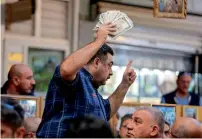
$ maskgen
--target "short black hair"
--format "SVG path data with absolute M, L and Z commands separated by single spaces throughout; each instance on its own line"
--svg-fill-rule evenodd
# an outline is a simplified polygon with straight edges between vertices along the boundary
M 1 122 L 7 125 L 14 131 L 18 128 L 21 127 L 24 121 L 24 112 L 25 114 L 24 110 L 17 101 L 9 97 L 5 97 L 1 96 Z
M 183 71 L 181 71 L 180 73 L 179 71 L 178 78 L 178 79 L 182 76 L 187 75 L 191 76 L 191 73 Z
M 114 137 L 109 125 L 104 121 L 101 119 L 99 119 L 91 115 L 87 115 L 89 116 L 83 116 L 68 120 L 67 123 L 69 126 L 69 128 L 65 134 L 64 138 L 112 138 Z
M 112 55 L 114 55 L 113 49 L 109 46 L 107 44 L 103 44 L 102 46 L 97 52 L 90 60 L 88 63 L 90 63 L 97 57 L 101 59 L 102 60 L 104 60 L 104 58 L 107 54 L 108 53 Z
M 121 118 L 121 122 L 120 127 L 122 126 L 123 122 L 129 119 L 132 119 L 132 114 L 127 114 L 125 115 Z

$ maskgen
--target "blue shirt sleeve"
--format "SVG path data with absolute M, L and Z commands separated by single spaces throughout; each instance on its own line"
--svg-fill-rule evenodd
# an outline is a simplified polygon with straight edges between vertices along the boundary
M 76 78 L 72 81 L 67 81 L 63 79 L 60 73 L 60 66 L 59 64 L 56 68 L 55 72 L 51 81 L 53 80 L 54 81 L 58 82 L 58 84 L 63 85 L 65 85 L 72 89 L 75 88 L 76 84 L 77 85 L 79 78 L 79 72 L 77 73 Z

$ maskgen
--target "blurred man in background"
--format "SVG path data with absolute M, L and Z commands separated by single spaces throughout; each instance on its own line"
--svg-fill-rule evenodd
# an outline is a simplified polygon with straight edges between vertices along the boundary
M 196 95 L 198 94 L 188 92 L 188 91 L 192 78 L 190 74 L 186 72 L 180 72 L 178 76 L 177 83 L 177 88 L 176 90 L 172 92 L 162 96 L 161 104 L 162 103 L 174 104 L 185 105 L 200 105 L 200 99 L 199 95 Z
M 1 97 L 1 137 L 4 138 L 23 138 L 24 136 L 25 130 L 23 126 L 24 118 L 24 112 L 23 108 L 19 105 L 19 103 L 12 99 L 8 97 Z
M 137 109 L 132 116 L 132 119 L 127 126 L 128 130 L 127 134 L 127 138 L 162 138 L 164 135 L 164 116 L 162 112 L 157 109 L 153 107 L 141 107 Z
M 202 138 L 202 130 L 201 123 L 195 119 L 188 117 L 179 117 L 174 123 L 171 128 L 171 132 L 170 137 L 175 138 Z
M 13 64 L 8 74 L 8 79 L 5 83 L 1 89 L 1 94 L 18 95 L 29 95 L 33 96 L 34 94 L 35 81 L 33 77 L 33 73 L 32 71 L 27 65 L 23 64 L 15 64 L 14 66 Z
M 24 124 L 25 132 L 24 138 L 36 138 L 36 132 L 38 128 L 41 121 L 41 118 L 27 118 L 24 120 Z
M 131 123 L 132 114 L 128 114 L 124 115 L 121 119 L 121 122 L 119 130 L 119 136 L 117 137 L 123 138 L 127 138 L 127 130 L 128 132 L 127 126 L 129 123 L 130 121 Z

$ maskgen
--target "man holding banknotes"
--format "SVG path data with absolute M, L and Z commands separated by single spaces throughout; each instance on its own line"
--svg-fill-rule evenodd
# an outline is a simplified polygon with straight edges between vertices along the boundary
M 112 74 L 112 70 L 113 60 L 112 62 L 113 51 L 105 42 L 108 35 L 112 35 L 116 30 L 116 26 L 111 23 L 105 23 L 99 27 L 96 33 L 96 39 L 84 47 L 74 52 L 70 55 L 58 66 L 57 66 L 54 74 L 50 82 L 49 87 L 46 98 L 45 107 L 42 120 L 37 132 L 37 137 L 53 138 L 55 137 L 60 138 L 64 137 L 64 133 L 68 131 L 68 120 L 81 116 L 88 115 L 93 115 L 98 117 L 102 119 L 107 122 L 117 111 L 122 103 L 127 91 L 136 78 L 136 72 L 131 68 L 132 60 L 128 63 L 126 68 L 121 82 L 113 94 L 107 99 L 103 99 L 97 90 L 100 86 L 105 84 Z

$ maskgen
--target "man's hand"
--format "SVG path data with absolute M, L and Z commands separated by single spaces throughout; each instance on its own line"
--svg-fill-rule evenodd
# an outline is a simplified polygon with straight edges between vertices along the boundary
M 108 23 L 101 25 L 98 30 L 96 34 L 96 41 L 100 41 L 104 43 L 105 43 L 106 39 L 108 35 L 114 35 L 114 33 L 116 30 L 116 25 L 114 25 L 111 23 Z
M 130 60 L 128 64 L 127 65 L 127 66 L 123 75 L 122 82 L 120 82 L 128 87 L 130 87 L 131 84 L 135 81 L 136 77 L 136 72 L 131 68 L 132 62 L 132 60 Z
M 111 116 L 113 116 L 117 111 L 122 103 L 125 96 L 131 84 L 135 81 L 136 77 L 136 75 L 135 71 L 131 68 L 132 63 L 132 59 L 127 65 L 126 69 L 123 75 L 122 81 L 115 91 L 109 98 L 111 110 Z

